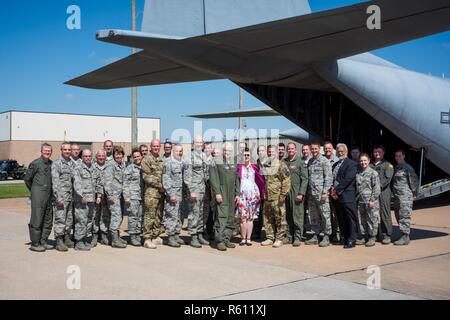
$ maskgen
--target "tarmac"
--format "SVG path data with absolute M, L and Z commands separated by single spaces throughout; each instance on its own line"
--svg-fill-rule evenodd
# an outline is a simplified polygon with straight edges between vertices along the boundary
M 264 300 L 291 299 L 396 300 L 425 299 L 450 299 L 450 196 L 435 199 L 423 201 L 416 206 L 413 215 L 411 241 L 409 246 L 380 245 L 370 248 L 360 246 L 347 251 L 340 246 L 321 247 L 300 245 L 297 249 L 287 244 L 280 248 L 262 247 L 256 242 L 250 247 L 239 247 L 222 252 L 210 247 L 197 249 L 186 246 L 179 248 L 160 246 L 155 250 L 129 246 L 125 249 L 116 249 L 100 245 L 88 252 L 81 252 L 70 249 L 66 254 L 52 250 L 42 253 L 31 252 L 28 248 L 28 225 L 30 210 L 26 199 L 14 199 L 0 200 L 0 299 L 201 299 Z M 126 219 L 124 220 L 122 236 L 126 236 Z M 399 235 L 397 226 L 394 237 Z

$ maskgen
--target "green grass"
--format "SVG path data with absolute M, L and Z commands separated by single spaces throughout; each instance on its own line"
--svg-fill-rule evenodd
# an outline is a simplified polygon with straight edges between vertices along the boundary
M 30 193 L 24 183 L 19 183 L 15 184 L 4 184 L 0 185 L 0 199 L 15 198 L 29 197 Z

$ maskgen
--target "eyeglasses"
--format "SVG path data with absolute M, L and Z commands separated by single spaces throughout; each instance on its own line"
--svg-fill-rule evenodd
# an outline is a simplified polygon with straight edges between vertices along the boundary
M 244 154 L 245 157 L 250 157 L 250 155 L 248 154 Z

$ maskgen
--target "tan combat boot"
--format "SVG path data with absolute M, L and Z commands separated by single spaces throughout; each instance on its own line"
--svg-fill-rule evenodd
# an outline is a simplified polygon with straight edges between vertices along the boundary
M 145 240 L 144 245 L 145 248 L 152 249 L 156 249 L 157 247 L 155 243 L 150 239 L 146 239 L 148 240 Z
M 269 239 L 266 240 L 262 242 L 261 243 L 262 246 L 268 246 L 273 245 L 273 241 Z
M 283 246 L 283 241 L 279 240 L 277 240 L 273 243 L 272 247 L 275 248 L 279 248 L 279 247 Z

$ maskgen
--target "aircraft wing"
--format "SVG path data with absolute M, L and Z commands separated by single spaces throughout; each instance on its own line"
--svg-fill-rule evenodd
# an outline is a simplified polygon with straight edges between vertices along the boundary
M 304 63 L 324 62 L 350 56 L 440 32 L 450 30 L 450 0 L 375 0 L 331 10 L 280 20 L 258 25 L 208 35 L 204 37 L 207 41 L 236 48 L 243 51 Z M 381 16 L 381 30 L 369 30 L 367 26 L 368 17 L 367 8 L 372 5 L 376 5 L 380 8 Z
M 205 119 L 228 118 L 243 117 L 258 117 L 277 116 L 281 116 L 278 112 L 272 109 L 250 109 L 246 110 L 240 110 L 217 113 L 198 114 L 188 115 L 185 116 L 189 117 Z
M 157 58 L 144 51 L 141 51 L 116 62 L 84 75 L 66 82 L 66 84 L 83 87 L 97 89 L 108 89 L 128 87 L 183 82 L 219 79 L 216 76 L 198 71 L 182 65 L 161 58 Z
M 111 88 L 227 78 L 233 81 L 263 83 L 290 78 L 312 65 L 331 61 L 440 32 L 450 30 L 450 0 L 374 0 L 336 9 L 289 18 L 232 30 L 187 38 L 168 38 L 149 33 L 118 30 L 103 30 L 98 33 L 97 39 L 105 42 L 145 49 L 140 53 L 68 82 L 70 84 L 94 88 Z M 367 26 L 368 17 L 367 8 L 372 5 L 377 5 L 381 11 L 381 30 L 369 30 Z

